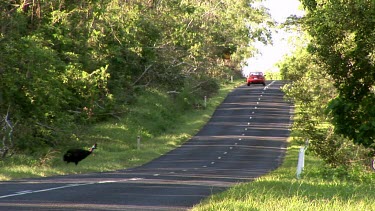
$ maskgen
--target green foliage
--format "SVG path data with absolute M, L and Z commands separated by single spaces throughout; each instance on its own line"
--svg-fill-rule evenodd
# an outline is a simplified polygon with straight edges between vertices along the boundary
M 305 21 L 305 25 L 313 39 L 311 43 L 310 49 L 327 67 L 327 72 L 332 78 L 338 94 L 330 103 L 329 110 L 332 117 L 332 122 L 335 126 L 336 132 L 341 134 L 357 143 L 369 148 L 374 148 L 375 128 L 374 112 L 373 105 L 375 95 L 372 90 L 375 84 L 375 62 L 374 58 L 375 42 L 375 33 L 374 29 L 375 17 L 375 1 L 358 1 L 354 0 L 348 1 L 334 0 L 336 1 L 303 1 L 309 12 Z
M 281 74 L 281 72 L 275 72 L 271 71 L 269 72 L 265 72 L 266 78 L 268 80 L 282 80 L 283 78 Z
M 301 50 L 296 51 L 293 56 L 287 57 L 280 67 L 282 75 L 286 79 L 291 80 L 291 84 L 284 88 L 285 92 L 296 104 L 296 117 L 294 126 L 303 139 L 307 138 L 311 140 L 311 150 L 317 154 L 326 162 L 332 166 L 347 169 L 357 165 L 368 165 L 370 150 L 364 148 L 372 148 L 374 133 L 374 110 L 372 104 L 375 96 L 373 91 L 374 81 L 373 77 L 374 63 L 371 56 L 374 49 L 373 40 L 373 27 L 368 28 L 373 22 L 374 3 L 369 1 L 360 2 L 356 1 L 342 2 L 344 1 L 303 1 L 304 5 L 308 10 L 307 16 L 293 23 L 300 24 L 310 35 L 308 48 L 302 46 Z M 356 146 L 353 142 L 362 146 Z
M 319 62 L 318 58 L 312 55 L 302 48 L 298 50 L 291 56 L 286 58 L 280 65 L 281 73 L 285 79 L 291 80 L 291 83 L 287 85 L 283 88 L 286 94 L 287 98 L 291 99 L 295 104 L 295 117 L 293 127 L 297 134 L 304 140 L 309 139 L 310 143 L 309 149 L 321 158 L 332 167 L 338 167 L 347 169 L 354 165 L 368 165 L 367 161 L 369 151 L 359 146 L 354 145 L 351 140 L 335 132 L 336 128 L 329 123 L 331 117 L 327 114 L 327 109 L 331 102 L 337 95 L 337 90 L 332 83 L 332 80 L 328 73 L 326 68 Z M 343 109 L 340 113 L 346 113 Z M 339 103 L 339 106 L 344 105 Z M 351 122 L 346 123 L 351 125 Z
M 129 106 L 127 112 L 124 117 L 87 125 L 79 125 L 72 135 L 67 135 L 63 143 L 51 149 L 39 149 L 31 154 L 31 150 L 24 153 L 17 153 L 0 161 L 0 180 L 8 180 L 21 178 L 50 176 L 55 175 L 110 171 L 138 166 L 148 162 L 173 149 L 184 142 L 197 133 L 202 126 L 207 122 L 217 106 L 223 101 L 228 93 L 236 86 L 244 83 L 241 80 L 234 83 L 228 83 L 220 87 L 218 93 L 209 98 L 205 109 L 195 109 L 192 106 L 185 110 L 178 105 L 176 99 L 165 91 L 161 91 L 155 88 L 149 88 L 145 91 L 137 93 L 137 100 Z M 63 154 L 70 148 L 85 148 L 89 147 L 94 143 L 98 143 L 98 149 L 89 157 L 79 163 L 78 169 L 74 164 L 68 165 L 62 161 Z M 141 149 L 137 150 L 137 136 L 141 136 Z M 191 97 L 197 93 L 190 93 Z M 179 97 L 183 93 L 178 93 Z
M 141 93 L 156 88 L 163 92 L 176 91 L 187 97 L 176 97 L 176 105 L 185 105 L 187 110 L 202 105 L 203 96 L 210 96 L 218 90 L 217 81 L 240 72 L 240 63 L 251 54 L 253 49 L 247 46 L 259 39 L 266 43 L 270 37 L 264 23 L 270 25 L 269 16 L 264 9 L 251 7 L 252 1 L 212 1 L 208 2 L 179 0 L 175 1 L 118 1 L 114 0 L 96 1 L 48 1 L 28 2 L 17 0 L 0 2 L 0 50 L 0 112 L 3 116 L 10 107 L 9 118 L 15 123 L 14 138 L 16 144 L 13 151 L 32 153 L 43 149 L 68 144 L 76 124 L 94 123 L 113 117 L 119 118 L 123 114 L 129 112 L 129 104 L 137 102 L 137 96 Z M 224 60 L 222 55 L 229 55 L 231 60 Z M 196 93 L 193 98 L 191 92 Z

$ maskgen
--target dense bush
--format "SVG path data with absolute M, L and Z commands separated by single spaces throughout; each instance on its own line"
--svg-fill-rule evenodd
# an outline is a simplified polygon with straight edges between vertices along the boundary
M 36 150 L 66 144 L 71 138 L 75 125 L 91 123 L 114 117 L 118 118 L 128 112 L 127 104 L 137 102 L 137 93 L 153 88 L 184 93 L 194 92 L 196 97 L 187 101 L 184 97 L 176 99 L 177 103 L 183 103 L 182 108 L 193 108 L 203 96 L 209 96 L 218 89 L 217 81 L 240 70 L 241 61 L 251 55 L 253 49 L 251 45 L 258 39 L 266 43 L 271 36 L 264 23 L 272 25 L 266 10 L 260 7 L 252 7 L 249 1 L 243 0 L 234 2 L 227 0 L 203 2 L 199 1 L 118 1 L 112 0 L 96 1 L 29 1 L 13 0 L 0 2 L 0 104 L 1 124 L 0 139 L 6 140 L 0 144 L 1 157 L 17 152 L 32 152 Z M 223 61 L 224 54 L 230 57 Z M 168 113 L 161 110 L 161 114 Z

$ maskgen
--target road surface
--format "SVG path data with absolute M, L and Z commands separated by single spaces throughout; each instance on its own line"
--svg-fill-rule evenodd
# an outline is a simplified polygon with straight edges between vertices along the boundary
M 240 182 L 248 182 L 277 168 L 282 162 L 286 148 L 286 140 L 289 135 L 289 129 L 291 121 L 292 105 L 284 101 L 280 86 L 284 83 L 281 81 L 272 81 L 265 88 L 261 85 L 242 86 L 232 91 L 217 109 L 208 123 L 190 140 L 180 147 L 153 161 L 140 167 L 111 172 L 74 175 L 0 182 L 0 210 L 164 210 L 187 210 L 210 195 L 224 190 Z

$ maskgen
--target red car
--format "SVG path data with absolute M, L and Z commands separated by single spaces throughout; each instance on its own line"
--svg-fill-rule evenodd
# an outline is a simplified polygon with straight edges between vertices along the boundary
M 247 78 L 247 86 L 250 86 L 252 84 L 263 84 L 264 87 L 266 85 L 266 81 L 265 76 L 262 72 L 250 72 Z

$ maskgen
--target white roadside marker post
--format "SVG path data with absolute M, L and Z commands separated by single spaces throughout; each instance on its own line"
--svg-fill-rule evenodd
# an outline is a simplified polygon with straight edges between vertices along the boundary
M 307 149 L 309 141 L 307 140 L 306 139 L 305 146 L 301 147 L 299 152 L 298 159 L 296 174 L 297 179 L 300 179 L 301 178 L 301 174 L 304 168 L 305 160 L 305 152 Z
M 140 150 L 141 141 L 141 137 L 139 136 L 137 136 L 137 150 Z

